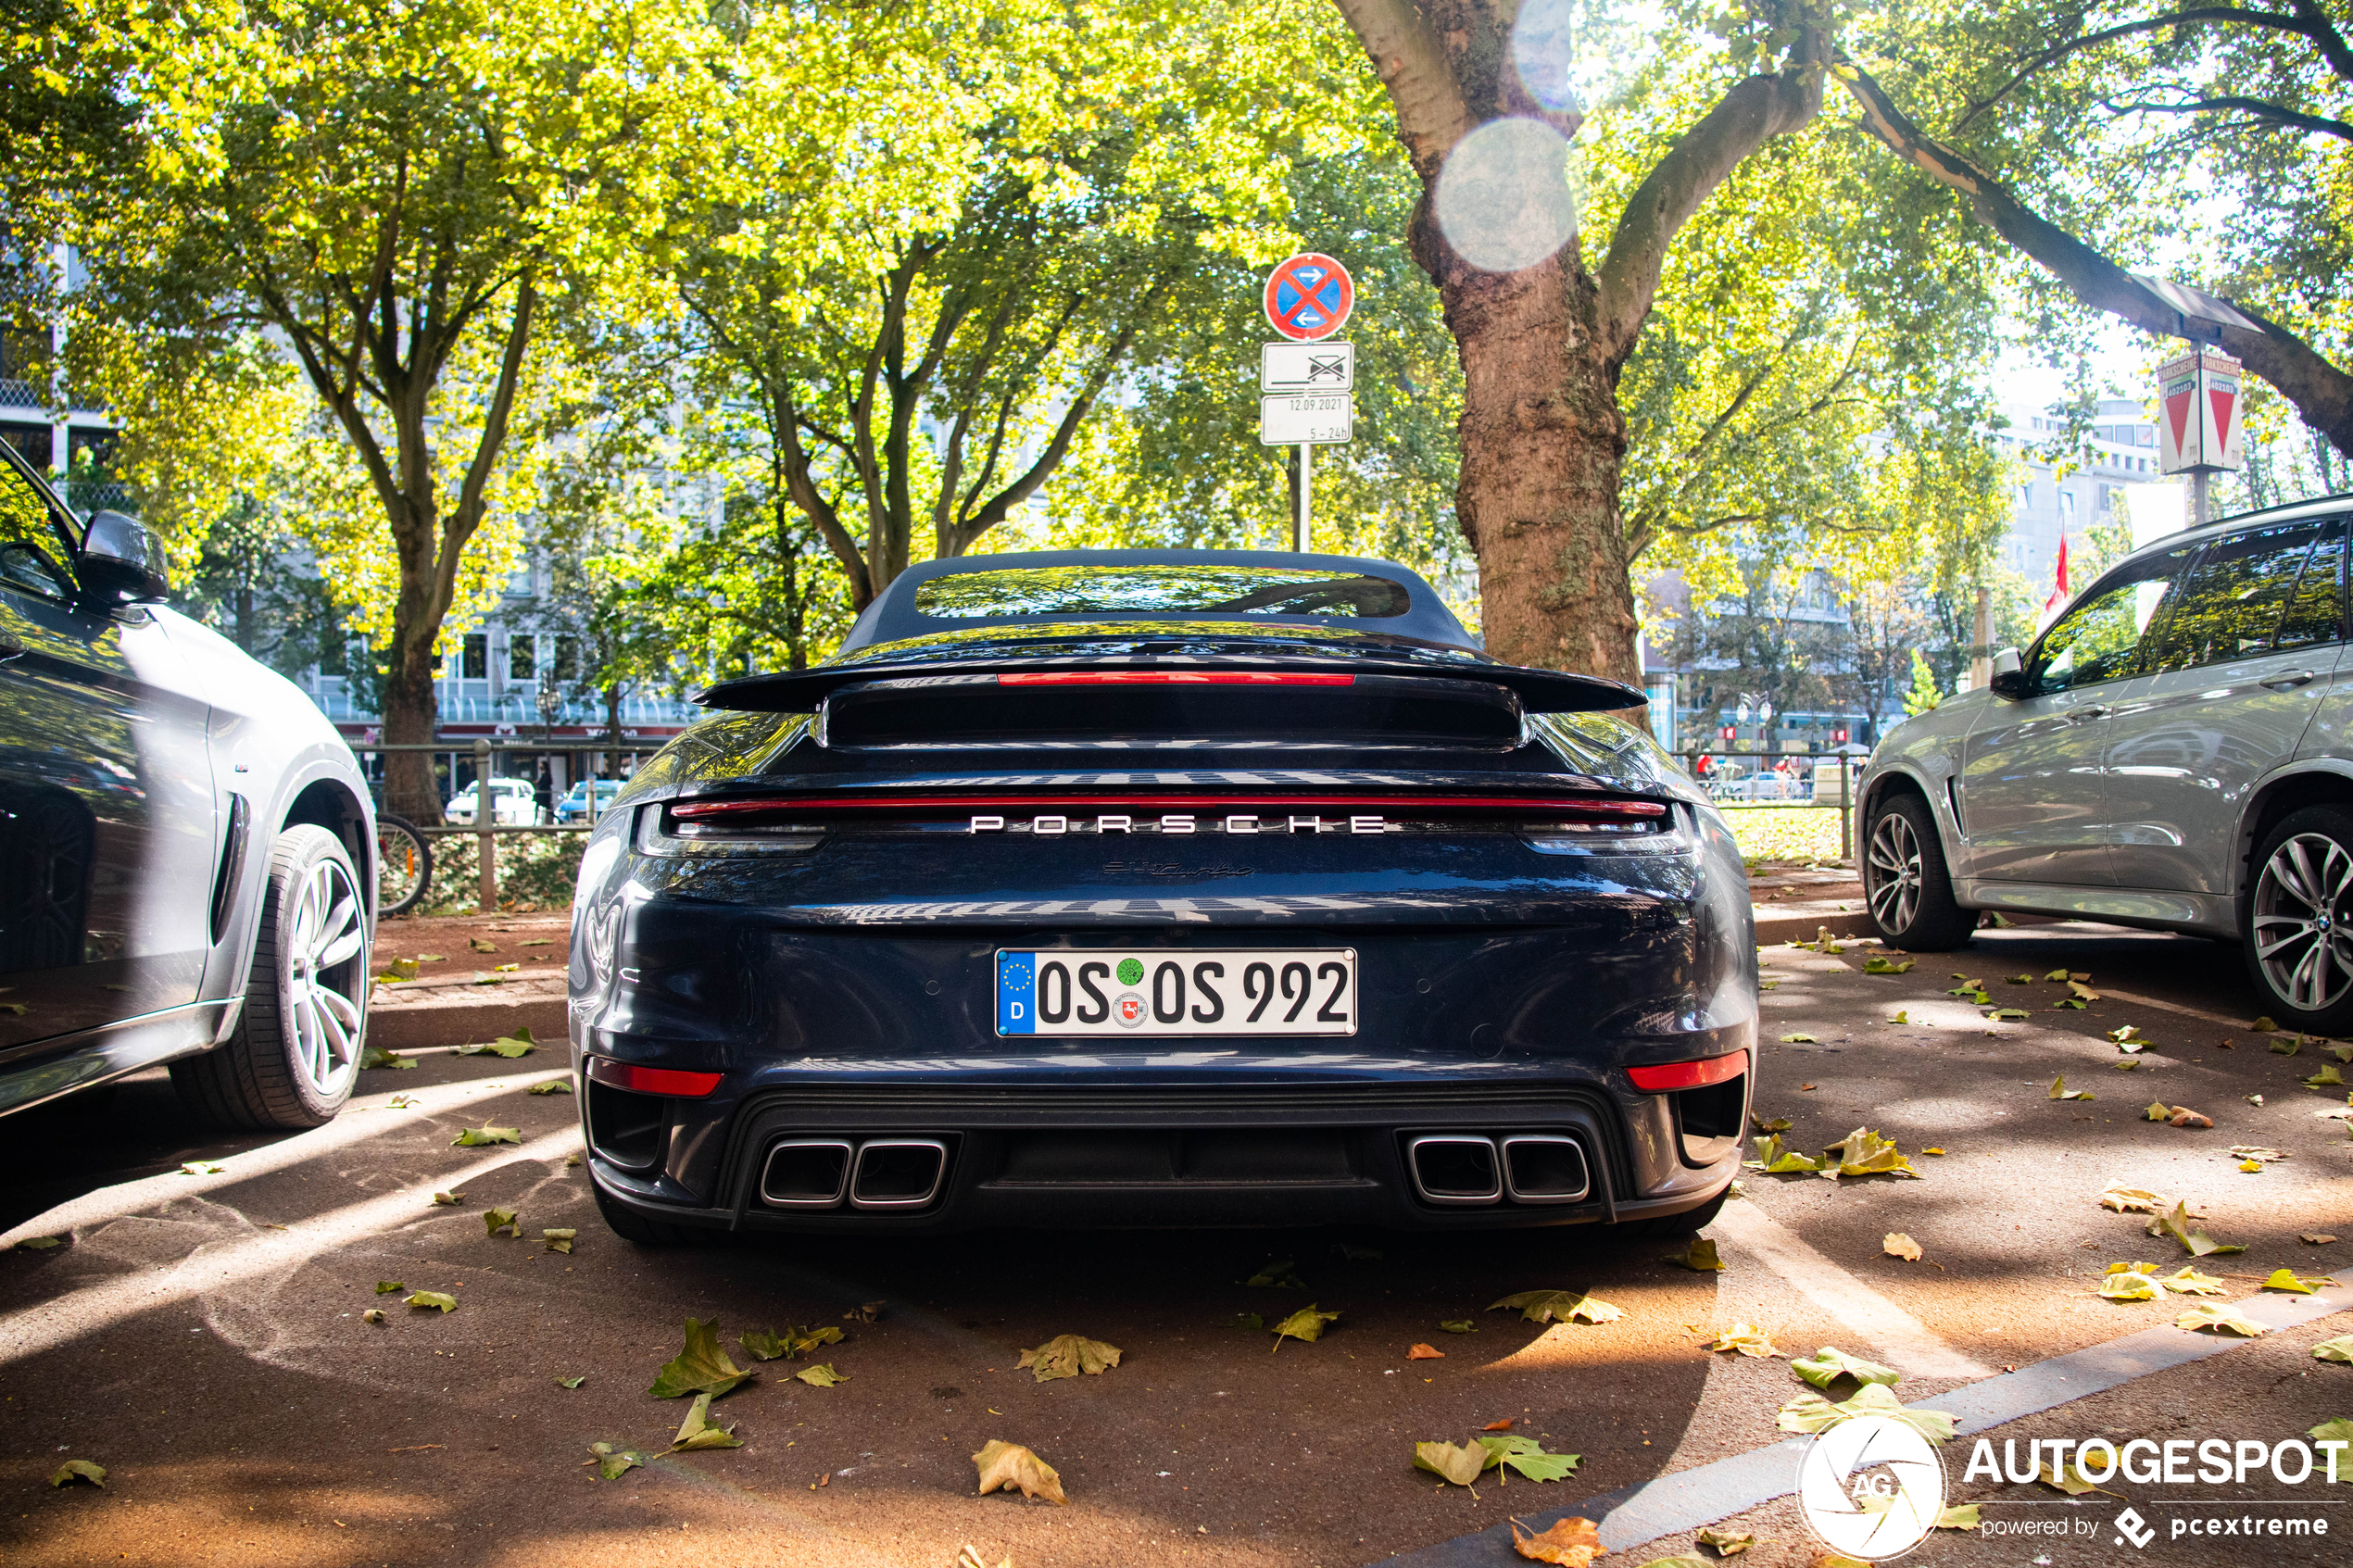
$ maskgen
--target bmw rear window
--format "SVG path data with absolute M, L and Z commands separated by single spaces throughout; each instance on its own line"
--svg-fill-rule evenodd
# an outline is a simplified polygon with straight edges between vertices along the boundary
M 1304 568 L 1169 564 L 1121 566 L 1092 565 L 988 570 L 942 575 L 918 584 L 913 604 L 917 614 L 935 619 L 1001 619 L 1064 615 L 1166 614 L 1379 618 L 1402 616 L 1410 608 L 1406 586 L 1382 576 Z

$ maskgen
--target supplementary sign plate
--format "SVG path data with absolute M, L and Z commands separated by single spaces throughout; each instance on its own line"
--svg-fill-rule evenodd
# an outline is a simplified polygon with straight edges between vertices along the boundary
M 1353 390 L 1353 345 L 1348 342 L 1294 343 L 1263 344 L 1261 385 L 1262 393 L 1340 393 Z
M 1345 393 L 1328 394 L 1262 396 L 1260 442 L 1267 445 L 1343 444 L 1353 440 L 1353 395 Z

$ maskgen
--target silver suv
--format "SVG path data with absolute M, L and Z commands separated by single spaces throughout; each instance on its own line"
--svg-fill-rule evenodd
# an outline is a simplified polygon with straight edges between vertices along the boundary
M 2137 551 L 2099 578 L 2023 653 L 1997 654 L 1990 690 L 1963 694 L 1892 731 L 1875 751 L 1862 782 L 1864 885 L 1872 917 L 1888 943 L 1911 950 L 1945 950 L 1965 941 L 1984 909 L 2029 911 L 2239 939 L 2269 1010 L 2290 1026 L 2329 1035 L 2353 1032 L 2353 657 L 2347 654 L 2346 561 L 2353 497 L 2335 496 L 2176 533 Z

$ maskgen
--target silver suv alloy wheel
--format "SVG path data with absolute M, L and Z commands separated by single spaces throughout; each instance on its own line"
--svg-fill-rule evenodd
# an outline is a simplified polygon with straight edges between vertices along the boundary
M 289 970 L 285 998 L 295 1036 L 293 1059 L 312 1089 L 322 1098 L 339 1098 L 357 1071 L 360 1053 L 361 1016 L 358 1004 L 335 989 L 328 977 L 361 951 L 364 908 L 345 863 L 328 859 L 310 867 L 301 880 L 288 925 Z
M 2266 861 L 2255 887 L 2251 922 L 2255 956 L 2273 994 L 2305 1011 L 2319 1011 L 2343 998 L 2353 983 L 2353 929 L 2347 926 L 2347 899 L 2353 884 L 2353 856 L 2331 837 L 2316 833 L 2298 833 L 2280 843 Z
M 1869 907 L 1882 929 L 1892 932 L 1908 931 L 1917 913 L 1920 896 L 1921 873 L 1921 849 L 1908 817 L 1893 810 L 1882 813 L 1873 830 L 1867 849 L 1867 886 Z

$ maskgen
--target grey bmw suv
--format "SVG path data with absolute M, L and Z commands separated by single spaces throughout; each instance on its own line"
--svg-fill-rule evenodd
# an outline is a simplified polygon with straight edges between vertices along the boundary
M 2024 651 L 1996 655 L 1990 689 L 1963 694 L 1891 731 L 1874 753 L 1862 783 L 1864 881 L 1869 912 L 1888 943 L 1912 951 L 1945 950 L 1965 941 L 1984 909 L 2029 911 L 2239 939 L 2269 1011 L 2290 1026 L 2329 1035 L 2353 1031 L 2353 657 L 2347 657 L 2347 557 L 2353 497 L 2338 495 L 2176 533 L 2138 550 L 2099 578 Z

